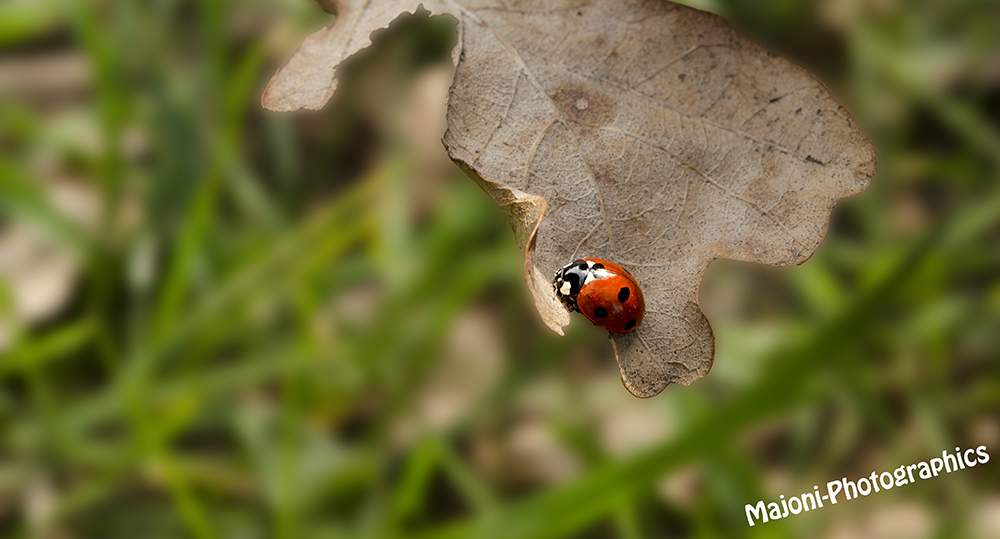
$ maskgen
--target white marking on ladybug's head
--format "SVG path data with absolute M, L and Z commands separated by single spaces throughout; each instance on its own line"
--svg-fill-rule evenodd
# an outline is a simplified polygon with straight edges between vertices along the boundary
M 593 268 L 594 264 L 594 262 L 587 260 L 586 263 L 588 267 L 589 268 Z
M 612 275 L 612 272 L 608 271 L 609 270 L 602 268 L 597 269 L 593 269 L 588 272 L 583 284 L 587 284 L 594 280 L 598 280 L 606 278 Z
M 566 296 L 570 295 L 571 289 L 571 285 L 568 281 L 564 281 L 559 289 L 560 294 Z

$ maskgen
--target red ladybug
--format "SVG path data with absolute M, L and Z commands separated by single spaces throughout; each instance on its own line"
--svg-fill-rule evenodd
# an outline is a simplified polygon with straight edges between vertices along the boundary
M 645 310 L 645 304 L 642 292 L 636 280 L 623 268 L 619 265 L 604 259 L 590 257 L 574 261 L 557 271 L 553 283 L 557 297 L 570 309 L 581 312 L 594 323 L 613 333 L 630 333 L 642 322 Z

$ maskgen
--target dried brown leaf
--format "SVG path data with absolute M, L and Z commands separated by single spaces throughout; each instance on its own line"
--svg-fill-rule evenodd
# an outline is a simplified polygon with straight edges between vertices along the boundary
M 799 264 L 808 258 L 824 236 L 832 207 L 840 199 L 865 190 L 875 169 L 875 150 L 846 110 L 835 102 L 823 84 L 802 69 L 740 37 L 718 16 L 660 0 L 543 0 L 512 2 L 465 0 L 339 1 L 336 25 L 312 35 L 273 78 L 262 100 L 272 110 L 320 109 L 336 90 L 336 65 L 371 43 L 372 33 L 421 5 L 434 14 L 449 14 L 456 19 L 459 39 L 452 56 L 457 68 L 451 92 L 444 141 L 450 156 L 499 203 L 525 256 L 525 278 L 544 322 L 560 334 L 570 315 L 555 298 L 550 281 L 555 270 L 578 256 L 599 256 L 628 267 L 643 287 L 648 309 L 643 324 L 632 334 L 612 336 L 625 387 L 639 397 L 653 396 L 671 382 L 689 384 L 709 371 L 715 350 L 711 327 L 697 304 L 697 290 L 708 263 L 719 257 L 774 265 Z

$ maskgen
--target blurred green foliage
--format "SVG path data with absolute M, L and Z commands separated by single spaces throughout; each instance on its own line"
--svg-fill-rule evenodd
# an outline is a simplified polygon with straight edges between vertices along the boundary
M 831 231 L 813 258 L 801 267 L 776 269 L 721 261 L 713 264 L 700 295 L 719 342 L 714 371 L 691 387 L 670 387 L 658 397 L 640 402 L 625 392 L 606 338 L 578 320 L 563 339 L 540 327 L 521 280 L 521 258 L 494 203 L 441 158 L 433 121 L 413 115 L 436 101 L 412 98 L 428 72 L 440 71 L 455 36 L 442 19 L 410 19 L 351 62 L 336 100 L 322 113 L 268 114 L 258 106 L 263 84 L 306 34 L 332 21 L 313 4 L 297 0 L 11 1 L 0 4 L 0 469 L 0 536 L 133 538 L 378 537 L 1000 537 L 1000 364 L 1000 10 L 993 1 L 696 1 L 726 16 L 747 35 L 821 75 L 877 143 L 879 171 L 868 191 L 837 206 Z M 931 458 L 944 449 L 981 445 L 995 455 L 989 465 L 749 529 L 743 504 L 811 490 L 812 485 Z

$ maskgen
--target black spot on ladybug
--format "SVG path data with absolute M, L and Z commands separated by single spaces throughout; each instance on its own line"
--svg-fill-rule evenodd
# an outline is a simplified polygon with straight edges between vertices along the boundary
M 585 271 L 587 271 L 589 268 L 586 262 L 579 264 L 579 269 Z
M 564 275 L 564 280 L 570 283 L 572 290 L 576 290 L 580 284 L 579 279 L 579 275 L 575 273 L 568 273 Z
M 608 312 L 606 308 L 602 306 L 594 308 L 594 317 L 600 319 L 606 318 L 608 316 Z
M 622 287 L 618 294 L 618 302 L 622 303 L 626 302 L 630 296 L 630 289 L 627 287 Z
M 599 263 L 595 263 L 592 267 L 592 269 L 603 269 L 605 266 L 603 264 Z
M 634 317 L 623 327 L 626 331 L 631 329 L 635 326 L 637 321 L 635 317 Z

